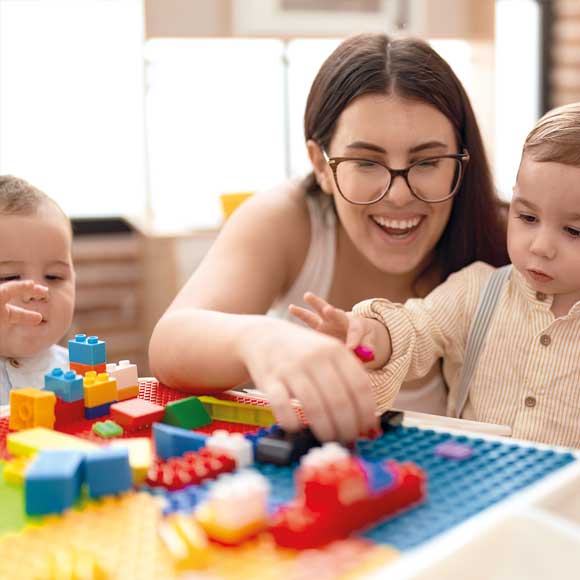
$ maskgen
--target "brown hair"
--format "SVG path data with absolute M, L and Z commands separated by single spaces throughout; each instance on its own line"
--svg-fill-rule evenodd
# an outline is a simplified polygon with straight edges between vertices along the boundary
M 580 167 L 580 103 L 573 103 L 553 109 L 545 114 L 538 122 L 526 138 L 523 149 L 523 154 L 527 154 L 536 162 L 551 162 Z
M 439 269 L 443 278 L 477 260 L 481 260 L 497 266 L 507 263 L 505 207 L 496 195 L 480 132 L 468 97 L 463 87 L 447 62 L 425 42 L 417 39 L 392 39 L 382 34 L 364 34 L 345 39 L 323 64 L 314 81 L 308 97 L 304 120 L 305 138 L 314 140 L 328 150 L 340 114 L 356 98 L 370 93 L 392 94 L 430 104 L 443 113 L 454 128 L 459 145 L 469 151 L 470 157 L 461 186 L 454 200 L 450 217 L 445 229 L 435 248 L 435 263 L 431 265 Z M 308 194 L 316 194 L 321 191 L 312 172 L 303 183 Z

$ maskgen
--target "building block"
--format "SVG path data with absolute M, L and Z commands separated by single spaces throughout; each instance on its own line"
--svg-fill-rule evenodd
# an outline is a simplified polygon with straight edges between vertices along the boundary
M 84 418 L 90 420 L 109 415 L 112 403 L 105 403 L 95 407 L 84 407 Z
M 16 389 L 10 391 L 10 411 L 9 428 L 13 430 L 21 430 L 36 427 L 44 427 L 50 429 L 54 428 L 55 418 L 55 410 L 56 398 L 54 393 L 38 389 L 28 388 Z
M 291 433 L 281 429 L 277 429 L 265 436 L 260 438 L 256 441 L 256 461 L 264 463 L 270 463 L 281 466 L 285 465 L 289 465 L 297 461 L 308 452 L 312 447 L 321 447 L 321 442 L 317 439 L 309 428 L 305 428 L 297 432 Z
M 221 453 L 228 455 L 234 459 L 238 468 L 243 468 L 252 464 L 254 460 L 253 447 L 251 442 L 239 433 L 230 433 L 224 430 L 217 430 L 206 440 L 206 447 L 214 452 Z
M 141 399 L 131 399 L 111 405 L 111 419 L 118 423 L 127 430 L 134 430 L 148 426 L 157 421 L 161 420 L 165 411 L 164 407 Z
M 193 517 L 182 514 L 172 514 L 161 522 L 159 526 L 159 535 L 172 560 L 177 571 L 181 572 L 205 568 L 209 562 L 209 544 L 206 534 L 197 523 Z
M 21 457 L 16 457 L 5 464 L 3 472 L 4 481 L 7 483 L 17 485 L 23 485 L 24 483 L 26 472 L 31 459 L 30 457 L 20 456 Z
M 55 408 L 55 414 L 56 418 L 54 427 L 57 431 L 67 426 L 78 422 L 84 420 L 84 398 L 78 400 L 73 402 L 68 402 L 64 401 L 57 396 Z
M 238 403 L 230 400 L 220 399 L 209 396 L 200 396 L 199 399 L 203 404 L 208 413 L 212 419 L 258 426 L 265 427 L 273 425 L 276 421 L 272 412 L 269 408 L 242 403 Z
M 99 373 L 106 372 L 106 363 L 102 363 L 95 365 L 88 365 L 71 361 L 69 364 L 70 370 L 75 372 L 83 377 L 87 372 L 93 371 Z
M 212 487 L 206 500 L 196 509 L 195 516 L 198 522 L 212 540 L 228 545 L 235 545 L 247 540 L 263 530 L 267 527 L 269 518 L 267 508 L 270 491 L 269 481 L 257 472 L 250 470 L 243 470 L 231 475 L 222 475 Z
M 107 373 L 97 373 L 94 371 L 89 371 L 85 376 L 83 380 L 84 390 L 85 407 L 97 407 L 107 403 L 111 403 L 117 401 L 117 384 L 115 378 L 111 379 Z
M 170 402 L 165 407 L 165 412 L 163 418 L 163 423 L 187 429 L 194 429 L 211 424 L 212 420 L 201 401 L 196 397 L 189 397 L 187 398 Z
M 162 459 L 168 459 L 171 457 L 179 457 L 188 451 L 196 451 L 205 446 L 208 436 L 204 434 L 194 432 L 156 422 L 153 426 L 153 435 L 155 443 L 156 455 Z
M 129 461 L 129 453 L 128 449 L 119 447 L 105 447 L 87 453 L 85 461 L 86 475 L 86 481 L 88 488 L 88 493 L 91 498 L 99 498 L 108 495 L 115 495 L 127 491 L 132 488 L 133 483 L 131 467 Z
M 55 368 L 49 373 L 45 374 L 44 379 L 45 390 L 54 392 L 56 396 L 64 401 L 69 403 L 77 401 L 84 398 L 83 380 L 82 376 L 73 370 L 69 371 L 65 371 L 60 368 Z
M 148 471 L 153 461 L 153 455 L 151 439 L 147 437 L 137 437 L 133 438 L 120 439 L 111 441 L 111 447 L 127 448 L 129 455 L 129 463 L 132 471 L 134 484 L 139 485 L 145 482 Z
M 106 366 L 106 371 L 111 378 L 115 378 L 117 381 L 118 399 L 120 401 L 135 397 L 138 395 L 138 373 L 137 366 L 128 360 L 121 360 L 118 364 L 114 363 L 108 363 Z
M 123 428 L 114 422 L 115 421 L 108 420 L 103 422 L 97 422 L 92 425 L 92 429 L 94 433 L 104 438 L 108 438 L 117 437 L 121 436 L 124 432 Z
M 106 363 L 106 345 L 104 341 L 99 340 L 97 336 L 88 336 L 85 334 L 76 334 L 74 339 L 68 341 L 69 358 L 70 362 L 79 363 L 87 365 L 96 365 Z
M 27 515 L 43 515 L 53 513 L 61 513 L 72 506 L 80 496 L 81 486 L 83 479 L 83 471 L 84 453 L 72 450 L 43 450 L 30 463 L 26 474 L 25 485 L 25 506 Z
M 234 471 L 236 467 L 236 463 L 233 457 L 203 448 L 198 452 L 188 451 L 183 456 L 170 458 L 166 461 L 157 460 L 153 463 L 147 473 L 147 484 L 153 487 L 163 487 L 172 491 L 178 490 L 190 485 L 198 485 L 207 480 L 214 479 L 222 474 Z
M 35 428 L 13 433 L 7 434 L 7 448 L 10 453 L 15 456 L 29 456 L 43 450 L 55 449 L 74 450 L 86 451 L 97 448 L 97 445 L 89 441 L 74 436 L 40 427 Z

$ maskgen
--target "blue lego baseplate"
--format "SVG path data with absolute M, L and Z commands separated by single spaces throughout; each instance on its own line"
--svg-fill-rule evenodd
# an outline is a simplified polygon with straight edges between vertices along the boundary
M 414 548 L 576 460 L 572 453 L 562 452 L 462 436 L 411 427 L 399 427 L 374 440 L 359 440 L 356 452 L 367 461 L 376 462 L 388 459 L 414 462 L 427 473 L 427 498 L 424 503 L 367 531 L 364 536 L 379 544 L 389 544 L 400 550 Z M 293 499 L 295 493 L 293 476 L 296 465 L 284 467 L 267 464 L 256 464 L 252 466 L 267 477 L 272 487 L 270 510 Z M 189 488 L 175 492 L 154 491 L 166 499 L 166 512 L 191 510 L 204 497 L 212 483 Z M 464 460 L 449 459 L 435 455 L 435 447 L 446 440 L 472 446 L 474 455 Z

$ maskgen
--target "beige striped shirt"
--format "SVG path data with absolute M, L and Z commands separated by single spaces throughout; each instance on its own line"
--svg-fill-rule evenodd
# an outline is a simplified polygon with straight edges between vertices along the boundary
M 580 301 L 575 304 L 566 316 L 555 318 L 551 310 L 552 296 L 535 292 L 520 273 L 513 269 L 508 282 L 502 292 L 473 376 L 468 400 L 462 418 L 492 423 L 510 425 L 514 437 L 558 445 L 580 447 Z M 451 276 L 424 299 L 410 299 L 402 306 L 380 299 L 363 301 L 352 310 L 357 314 L 381 320 L 387 325 L 392 341 L 392 358 L 383 369 L 370 372 L 379 408 L 384 411 L 391 405 L 403 381 L 415 379 L 425 375 L 439 358 L 443 358 L 443 374 L 450 391 L 447 411 L 449 415 L 455 407 L 469 329 L 476 310 L 481 292 L 493 269 L 487 264 L 477 262 Z

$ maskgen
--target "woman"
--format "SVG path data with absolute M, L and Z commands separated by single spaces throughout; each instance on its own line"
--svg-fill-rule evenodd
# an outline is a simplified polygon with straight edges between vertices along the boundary
M 279 422 L 289 430 L 298 427 L 289 399 L 299 399 L 316 435 L 322 439 L 351 439 L 375 425 L 373 394 L 362 365 L 346 347 L 331 337 L 319 335 L 286 320 L 289 303 L 303 304 L 300 297 L 309 289 L 345 311 L 363 299 L 380 295 L 398 303 L 415 296 L 423 296 L 457 270 L 478 259 L 498 266 L 507 262 L 503 210 L 495 194 L 477 123 L 466 93 L 448 64 L 427 43 L 411 39 L 392 40 L 383 35 L 367 34 L 346 39 L 323 64 L 311 88 L 305 112 L 305 139 L 313 170 L 303 183 L 292 182 L 266 195 L 255 196 L 238 209 L 224 227 L 211 250 L 155 328 L 149 349 L 152 368 L 163 383 L 196 392 L 220 391 L 251 379 L 267 395 Z M 445 389 L 438 364 L 420 384 L 407 384 L 397 404 L 429 411 L 444 412 Z M 264 316 L 270 309 L 279 316 Z

